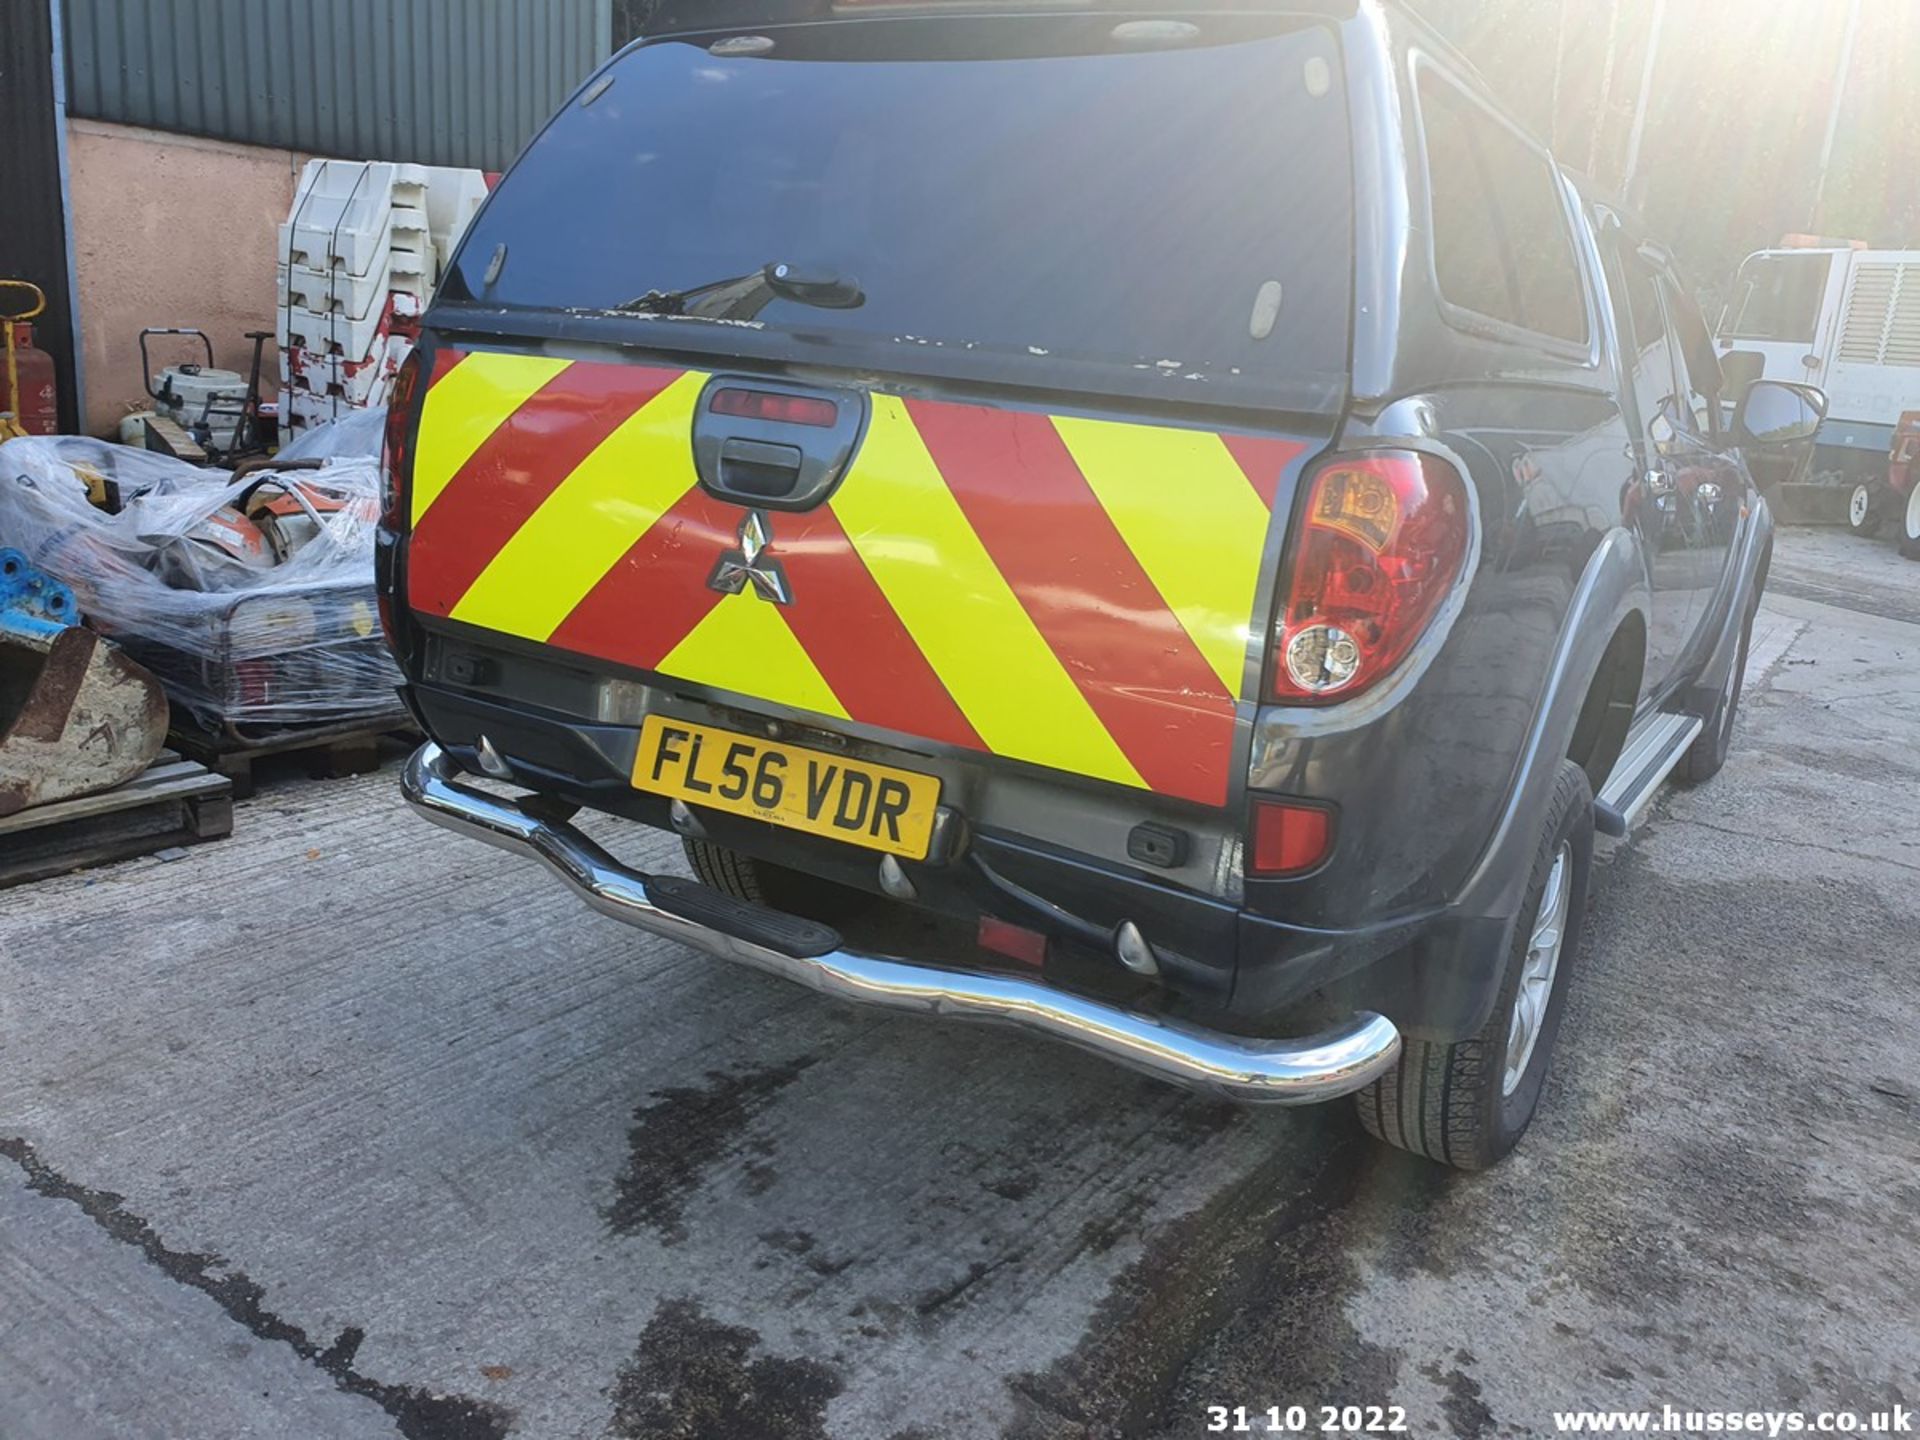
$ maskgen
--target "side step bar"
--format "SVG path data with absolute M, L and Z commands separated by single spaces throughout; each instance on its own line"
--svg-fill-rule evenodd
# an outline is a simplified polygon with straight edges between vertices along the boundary
M 1705 727 L 1702 719 L 1696 716 L 1664 713 L 1651 718 L 1629 741 L 1595 803 L 1595 824 L 1599 833 L 1617 838 L 1625 837 L 1637 824 L 1661 786 Z
M 592 907 L 621 921 L 715 956 L 785 977 L 840 999 L 882 1008 L 1007 1025 L 1048 1035 L 1184 1087 L 1241 1102 L 1293 1105 L 1329 1100 L 1362 1089 L 1396 1062 L 1402 1041 L 1395 1024 L 1378 1014 L 1358 1012 L 1327 1031 L 1303 1038 L 1265 1039 L 1213 1031 L 1175 1019 L 1123 1009 L 1024 976 L 945 970 L 843 948 L 831 929 L 760 910 L 760 925 L 741 924 L 738 911 L 758 910 L 676 877 L 650 876 L 624 866 L 570 824 L 539 819 L 511 799 L 460 784 L 451 758 L 429 741 L 412 756 L 401 779 L 406 801 L 438 825 L 547 864 Z M 834 947 L 822 953 L 806 953 L 828 937 Z

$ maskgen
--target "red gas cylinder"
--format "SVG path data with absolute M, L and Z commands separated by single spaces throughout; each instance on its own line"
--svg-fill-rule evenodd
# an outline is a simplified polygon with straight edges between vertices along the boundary
M 17 403 L 4 389 L 6 377 L 0 372 L 0 410 L 15 408 L 17 424 L 32 435 L 52 435 L 58 433 L 58 404 L 55 363 L 50 354 L 34 346 L 34 326 L 25 322 L 12 322 L 14 337 L 13 363 L 18 389 Z

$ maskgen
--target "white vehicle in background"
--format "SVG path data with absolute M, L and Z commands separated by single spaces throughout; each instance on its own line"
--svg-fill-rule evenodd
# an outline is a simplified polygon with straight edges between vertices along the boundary
M 1887 517 L 1901 518 L 1886 477 L 1889 452 L 1901 413 L 1920 408 L 1920 250 L 1872 250 L 1861 242 L 1841 243 L 1788 236 L 1784 248 L 1755 252 L 1743 260 L 1719 328 L 1718 349 L 1731 394 L 1759 377 L 1820 386 L 1830 407 L 1816 440 L 1813 470 L 1840 472 L 1851 486 L 1848 521 L 1855 534 L 1873 536 Z

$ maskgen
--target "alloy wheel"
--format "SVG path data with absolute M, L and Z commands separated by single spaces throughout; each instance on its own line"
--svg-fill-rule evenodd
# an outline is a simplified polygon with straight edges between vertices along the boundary
M 1570 844 L 1561 842 L 1541 896 L 1513 1004 L 1503 1081 L 1503 1095 L 1512 1096 L 1525 1074 L 1544 1026 L 1563 947 L 1571 892 L 1569 877 L 1572 861 Z

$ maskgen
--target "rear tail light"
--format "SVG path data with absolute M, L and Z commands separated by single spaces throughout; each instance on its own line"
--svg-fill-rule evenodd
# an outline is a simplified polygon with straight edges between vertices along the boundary
M 1284 703 L 1331 703 L 1361 692 L 1391 672 L 1430 625 L 1460 575 L 1469 550 L 1470 514 L 1464 481 L 1453 467 L 1431 456 L 1411 452 L 1383 451 L 1334 459 L 1314 473 L 1301 530 L 1294 542 L 1287 589 L 1275 625 L 1269 696 Z
M 401 366 L 391 387 L 385 423 L 382 464 L 381 528 L 397 534 L 407 529 L 405 507 L 406 479 L 411 460 L 410 445 L 414 413 L 419 395 L 423 363 L 420 352 L 415 349 Z
M 1331 808 L 1307 802 L 1255 798 L 1252 811 L 1251 840 L 1247 870 L 1250 875 L 1266 877 L 1297 876 L 1318 867 L 1331 850 L 1335 819 Z

